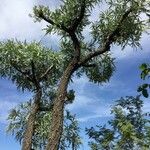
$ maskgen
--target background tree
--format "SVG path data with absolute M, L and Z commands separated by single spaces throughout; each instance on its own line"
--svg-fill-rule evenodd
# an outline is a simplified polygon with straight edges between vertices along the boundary
M 148 14 L 150 10 L 148 0 L 134 0 L 130 1 L 122 0 L 105 0 L 106 4 L 110 9 L 100 13 L 98 20 L 95 22 L 91 22 L 89 18 L 94 7 L 98 4 L 102 4 L 103 0 L 63 0 L 58 8 L 52 11 L 47 7 L 43 6 L 35 6 L 33 9 L 33 13 L 32 17 L 37 21 L 45 20 L 48 24 L 45 30 L 47 34 L 56 33 L 61 36 L 60 51 L 56 52 L 62 55 L 61 60 L 60 67 L 63 72 L 62 73 L 61 77 L 58 77 L 58 87 L 56 93 L 56 97 L 53 104 L 52 117 L 50 129 L 49 134 L 49 138 L 46 150 L 57 150 L 62 133 L 63 127 L 63 119 L 65 103 L 67 92 L 68 85 L 73 75 L 82 76 L 80 75 L 86 74 L 90 81 L 96 83 L 100 83 L 108 81 L 112 75 L 115 68 L 114 65 L 114 59 L 111 58 L 110 53 L 111 45 L 114 44 L 119 45 L 123 48 L 127 45 L 131 46 L 136 47 L 140 46 L 140 39 L 143 32 L 148 26 L 147 17 L 145 21 L 140 19 L 141 14 Z M 91 26 L 91 35 L 92 39 L 90 42 L 86 42 L 83 32 L 86 26 Z M 42 58 L 38 61 L 43 61 L 46 60 Z M 60 58 L 56 59 L 60 62 Z M 47 60 L 48 64 L 51 61 Z M 7 45 L 4 42 L 3 45 Z M 21 49 L 18 46 L 17 49 Z
M 146 119 L 145 115 L 142 110 L 143 104 L 142 99 L 141 101 L 140 96 L 136 96 L 138 97 L 130 97 L 122 98 L 118 100 L 116 105 L 112 108 L 112 114 L 115 116 L 109 121 L 108 122 L 109 126 L 103 125 L 105 126 L 97 126 L 97 130 L 94 128 L 86 129 L 87 133 L 92 140 L 90 143 L 90 146 L 92 150 L 104 149 L 105 150 L 113 150 L 117 149 L 128 150 L 142 150 L 147 150 L 150 148 L 149 143 L 149 139 L 148 135 L 150 134 L 149 130 L 150 126 L 149 122 L 150 120 Z

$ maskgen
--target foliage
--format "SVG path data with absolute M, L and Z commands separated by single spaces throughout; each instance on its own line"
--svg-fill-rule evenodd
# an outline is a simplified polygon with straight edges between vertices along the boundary
M 97 126 L 97 130 L 94 128 L 86 129 L 86 131 L 89 136 L 89 137 L 93 140 L 89 143 L 92 150 L 104 149 L 105 150 L 116 150 L 120 149 L 124 150 L 139 149 L 143 149 L 147 150 L 150 148 L 149 145 L 149 137 L 146 135 L 149 135 L 149 120 L 146 119 L 143 112 L 142 111 L 143 103 L 139 96 L 135 97 L 130 97 L 122 98 L 118 100 L 116 105 L 112 108 L 112 114 L 115 116 L 108 122 L 108 126 L 104 125 L 105 126 Z
M 26 124 L 28 119 L 29 114 L 31 110 L 31 101 L 23 103 L 22 103 L 15 108 L 10 111 L 8 118 L 9 124 L 7 128 L 7 132 L 10 133 L 14 136 L 15 136 L 15 139 L 21 143 L 22 142 L 24 133 L 26 128 Z M 79 135 L 80 129 L 78 126 L 78 123 L 76 119 L 75 120 L 75 115 L 71 115 L 69 111 L 66 111 L 66 113 L 64 121 L 64 129 L 61 140 L 60 145 L 61 146 L 59 146 L 61 150 L 66 150 L 71 147 L 73 146 L 74 148 L 74 150 L 78 150 L 76 149 L 80 147 L 81 143 L 82 145 L 81 139 Z M 49 127 L 50 127 L 51 117 L 51 111 L 45 111 L 43 110 L 38 112 L 35 124 L 35 129 L 34 134 L 32 138 L 32 147 L 33 149 L 37 149 L 44 150 L 47 143 Z
M 69 149 L 69 147 L 73 150 L 77 150 L 80 146 L 82 143 L 80 135 L 79 137 L 80 128 L 78 127 L 78 123 L 75 117 L 75 115 L 71 115 L 69 111 L 66 111 L 65 119 L 64 122 L 64 126 L 63 133 L 61 139 L 60 146 L 59 144 L 60 150 L 65 150 Z
M 150 65 L 145 63 L 144 63 L 140 66 L 141 74 L 141 79 L 145 80 L 145 79 L 150 77 Z M 146 83 L 144 84 L 140 86 L 139 86 L 137 91 L 140 92 L 142 92 L 142 95 L 147 98 L 148 98 L 149 94 L 148 95 L 148 91 L 150 88 L 150 84 Z
M 67 87 L 74 74 L 80 77 L 85 74 L 86 74 L 90 81 L 97 83 L 108 82 L 115 69 L 114 62 L 114 58 L 111 57 L 110 49 L 112 44 L 118 45 L 124 48 L 128 45 L 135 47 L 140 47 L 140 39 L 143 33 L 148 27 L 148 18 L 141 19 L 141 15 L 149 15 L 149 0 L 95 0 L 61 0 L 61 5 L 53 11 L 48 7 L 40 5 L 33 8 L 33 14 L 31 14 L 35 21 L 46 21 L 48 24 L 45 29 L 47 34 L 52 34 L 56 33 L 61 36 L 60 49 L 59 51 L 54 51 L 48 48 L 42 46 L 38 43 L 34 42 L 31 43 L 14 41 L 10 40 L 0 43 L 0 74 L 1 76 L 11 80 L 22 90 L 27 89 L 31 91 L 35 91 L 35 86 L 33 86 L 33 82 L 38 81 L 43 86 L 42 90 L 48 90 L 52 86 L 58 87 L 56 91 L 53 110 L 52 113 L 53 117 L 51 127 L 57 130 L 50 129 L 52 133 L 49 138 L 50 140 L 46 149 L 50 149 L 49 145 L 55 148 L 51 148 L 56 150 L 60 140 L 63 118 L 64 105 L 66 104 L 65 98 L 67 97 Z M 101 6 L 104 1 L 108 7 L 107 11 L 100 12 L 98 20 L 95 22 L 90 21 L 90 16 L 97 3 Z M 133 141 L 134 130 L 132 130 L 132 123 L 126 119 L 125 114 L 118 108 L 113 110 L 118 117 L 124 121 L 127 129 L 131 131 L 130 136 L 131 141 Z M 87 26 L 92 28 L 90 30 L 91 36 L 91 41 L 86 42 L 83 32 Z M 74 93 L 72 90 L 68 95 L 74 100 Z M 117 127 L 120 133 L 125 132 L 119 125 Z M 31 83 L 31 78 L 35 80 Z M 120 142 L 124 141 L 124 137 L 120 141 Z M 108 134 L 110 132 L 106 130 Z M 126 132 L 126 137 L 128 133 Z
M 89 22 L 88 18 L 90 14 L 91 10 L 94 6 L 94 4 L 95 4 L 101 1 L 102 0 L 75 0 L 77 1 L 71 0 L 62 0 L 62 3 L 58 9 L 55 9 L 55 11 L 51 11 L 49 7 L 41 6 L 35 6 L 33 9 L 33 14 L 30 15 L 36 20 L 34 21 L 40 21 L 43 19 L 51 22 L 51 24 L 47 25 L 46 32 L 47 33 L 57 32 L 58 34 L 63 36 L 66 35 L 66 31 L 65 33 L 62 29 L 67 27 L 75 31 L 76 29 L 76 34 L 77 32 L 78 36 L 81 36 L 81 32 L 82 32 L 85 26 L 89 24 Z M 74 26 L 80 21 L 80 25 L 78 27 Z M 83 17 L 81 21 L 80 20 L 80 16 L 83 15 Z
M 30 80 L 31 73 L 33 76 L 33 70 L 37 80 L 38 80 L 44 85 L 48 86 L 56 84 L 57 80 L 57 76 L 58 77 L 60 72 L 59 72 L 61 64 L 61 57 L 59 53 L 55 53 L 55 52 L 47 48 L 43 47 L 38 43 L 34 42 L 30 43 L 25 42 L 21 42 L 12 40 L 9 40 L 5 42 L 0 42 L 0 75 L 5 78 L 10 79 L 21 89 L 23 90 L 27 89 L 31 91 L 35 90 L 35 86 L 33 84 Z M 45 78 L 41 78 L 42 76 L 50 67 L 52 69 L 50 73 L 48 74 L 51 74 L 44 77 Z M 34 71 L 33 69 L 34 66 Z
M 146 28 L 147 30 L 145 19 L 145 21 L 139 18 L 139 15 L 142 13 L 146 13 L 150 11 L 148 8 L 149 6 L 149 4 L 147 0 L 141 1 L 134 0 L 130 1 L 122 0 L 106 0 L 107 5 L 108 3 L 109 9 L 105 11 L 100 14 L 99 19 L 92 27 L 92 34 L 96 40 L 97 40 L 103 44 L 108 39 L 109 35 L 114 34 L 114 30 L 116 32 L 116 36 L 113 37 L 113 40 L 114 44 L 120 45 L 124 48 L 127 44 L 128 45 L 135 47 L 137 46 L 138 48 L 140 45 L 140 43 L 139 43 L 142 33 Z M 130 13 L 127 18 L 123 20 L 125 13 L 126 12 L 130 12 Z
M 11 110 L 9 115 L 8 118 L 9 124 L 7 128 L 7 132 L 13 134 L 11 135 L 15 136 L 15 139 L 21 143 L 23 139 L 24 131 L 25 133 L 26 126 L 28 119 L 28 117 L 30 113 L 30 111 L 33 111 L 29 108 L 31 108 L 31 101 L 20 104 L 18 107 L 17 107 Z M 46 112 L 42 111 L 37 114 L 37 118 L 35 124 L 35 130 L 34 134 L 32 138 L 32 142 L 33 148 L 40 148 L 45 147 L 47 136 L 47 130 L 45 130 L 49 128 L 49 122 L 51 118 L 51 112 Z

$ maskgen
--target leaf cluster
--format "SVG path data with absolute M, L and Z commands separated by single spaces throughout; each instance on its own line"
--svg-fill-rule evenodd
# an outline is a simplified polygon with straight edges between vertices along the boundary
M 105 126 L 97 126 L 97 129 L 94 128 L 86 129 L 86 131 L 89 136 L 89 137 L 93 140 L 89 143 L 92 150 L 104 149 L 111 150 L 116 150 L 120 149 L 124 150 L 139 149 L 143 149 L 148 150 L 149 148 L 149 139 L 147 135 L 149 135 L 149 120 L 146 119 L 143 112 L 142 111 L 143 103 L 141 99 L 140 101 L 140 96 L 135 97 L 129 96 L 131 97 L 122 98 L 118 100 L 116 105 L 112 108 L 112 114 L 115 116 L 108 122 L 108 126 L 104 125 Z
M 8 118 L 9 124 L 7 128 L 7 133 L 11 133 L 14 137 L 15 135 L 15 139 L 21 143 L 22 142 L 24 133 L 26 128 L 28 117 L 30 113 L 32 110 L 31 109 L 32 101 L 27 101 L 29 102 L 22 103 L 10 111 Z M 49 110 L 45 111 L 39 111 L 37 115 L 36 116 L 36 120 L 34 128 L 35 129 L 34 134 L 32 138 L 32 148 L 44 150 L 47 143 L 48 136 L 49 134 L 48 132 L 50 127 L 51 117 L 51 111 Z M 64 121 L 64 129 L 61 140 L 59 148 L 62 150 L 64 149 L 65 150 L 72 146 L 72 142 L 73 143 L 75 147 L 74 146 L 75 149 L 79 148 L 82 143 L 79 135 L 80 129 L 78 126 L 78 123 L 76 119 L 75 120 L 75 115 L 70 115 L 72 114 L 68 111 L 66 111 L 66 113 Z M 44 107 L 46 107 L 44 102 L 43 108 Z
M 36 21 L 40 21 L 43 19 L 48 22 L 50 23 L 46 28 L 46 33 L 48 33 L 57 32 L 59 35 L 64 36 L 66 35 L 65 29 L 67 32 L 67 29 L 74 31 L 79 35 L 77 36 L 81 36 L 81 32 L 83 31 L 84 27 L 90 23 L 88 19 L 89 16 L 92 9 L 95 4 L 101 1 L 102 0 L 75 0 L 77 1 L 71 0 L 61 0 L 61 4 L 59 8 L 55 9 L 55 11 L 51 11 L 49 7 L 41 6 L 35 6 L 33 9 L 33 14 L 31 15 L 35 20 Z M 77 26 L 78 22 L 80 24 Z
M 52 85 L 56 84 L 60 75 L 61 61 L 61 55 L 47 48 L 43 47 L 38 43 L 34 42 L 30 43 L 11 40 L 8 40 L 8 41 L 0 43 L 0 76 L 11 80 L 16 84 L 18 88 L 23 90 L 26 89 L 31 90 L 31 91 L 35 89 L 35 85 L 33 82 L 33 76 L 36 78 L 37 82 L 41 82 L 42 85 Z M 47 73 L 47 75 L 42 78 L 42 76 L 51 66 L 51 71 Z
M 142 1 L 132 0 L 133 1 L 125 0 L 106 0 L 107 5 L 108 3 L 109 8 L 105 11 L 100 14 L 99 19 L 96 23 L 93 24 L 92 29 L 92 34 L 95 39 L 98 40 L 99 43 L 105 44 L 105 43 L 108 39 L 109 36 L 115 33 L 115 35 L 111 41 L 113 43 L 119 45 L 121 45 L 123 49 L 126 45 L 129 45 L 133 47 L 139 47 L 140 45 L 140 43 L 139 42 L 143 32 L 145 30 L 146 26 L 146 25 L 145 21 L 147 21 L 147 17 L 145 20 L 141 18 L 139 16 L 142 14 L 147 14 L 145 13 L 149 12 L 148 5 L 148 1 L 146 0 Z M 129 13 L 128 17 L 125 19 L 124 20 L 125 17 L 128 13 Z M 125 16 L 125 12 L 127 12 L 127 13 Z
M 145 63 L 144 63 L 140 66 L 141 74 L 141 79 L 145 80 L 145 79 L 150 77 L 150 65 Z M 146 83 L 138 87 L 137 91 L 142 93 L 143 96 L 147 98 L 149 97 L 149 92 L 148 91 L 150 88 L 150 84 L 148 83 Z

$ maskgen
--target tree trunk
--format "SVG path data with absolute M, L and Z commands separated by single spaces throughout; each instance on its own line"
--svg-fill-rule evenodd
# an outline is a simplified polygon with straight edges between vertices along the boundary
M 49 135 L 48 143 L 46 149 L 47 150 L 58 150 L 61 137 L 63 130 L 63 126 L 64 112 L 65 96 L 66 98 L 67 89 L 69 81 L 75 69 L 75 61 L 72 61 L 68 66 L 63 75 L 60 82 L 57 92 L 57 97 L 54 101 L 54 103 L 52 113 L 52 120 Z
M 27 125 L 24 135 L 23 139 L 22 150 L 31 150 L 32 146 L 32 137 L 34 133 L 34 126 L 36 118 L 36 115 L 38 111 L 40 106 L 40 102 L 42 94 L 41 90 L 37 91 L 37 92 L 35 96 L 34 102 L 31 108 L 31 112 L 28 119 L 27 124 Z

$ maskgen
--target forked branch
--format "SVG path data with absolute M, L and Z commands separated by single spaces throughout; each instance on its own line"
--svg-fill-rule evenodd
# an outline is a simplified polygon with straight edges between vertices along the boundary
M 118 24 L 115 30 L 110 34 L 105 42 L 104 46 L 99 49 L 99 50 L 92 52 L 86 56 L 83 60 L 78 63 L 78 67 L 82 66 L 88 62 L 88 61 L 97 56 L 103 54 L 111 49 L 110 48 L 110 47 L 113 42 L 115 42 L 116 38 L 114 38 L 120 35 L 122 23 L 126 20 L 129 15 L 133 10 L 131 7 L 129 10 L 125 12 Z

